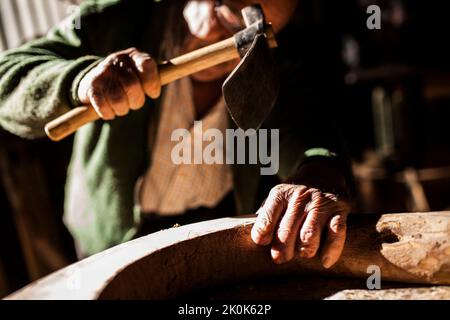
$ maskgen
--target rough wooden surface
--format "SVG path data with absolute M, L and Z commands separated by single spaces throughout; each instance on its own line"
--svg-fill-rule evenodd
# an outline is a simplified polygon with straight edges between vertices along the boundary
M 400 241 L 390 244 L 383 244 L 381 254 L 390 262 L 408 272 L 422 278 L 427 279 L 432 282 L 450 283 L 450 226 L 448 213 L 419 213 L 421 214 L 397 215 L 387 215 L 382 217 L 377 225 L 377 232 L 391 232 L 396 235 Z
M 445 287 L 415 288 L 390 289 L 386 290 L 345 290 L 337 293 L 325 299 L 328 300 L 450 300 L 450 287 L 446 286 Z
M 389 281 L 412 283 L 450 284 L 449 270 L 450 262 L 449 241 L 450 235 L 450 212 L 377 215 L 350 215 L 348 223 L 348 237 L 341 260 L 330 270 L 323 269 L 317 259 L 307 260 L 296 258 L 290 263 L 279 266 L 272 262 L 268 248 L 258 247 L 251 241 L 250 233 L 255 217 L 227 218 L 195 224 L 159 232 L 115 247 L 57 272 L 11 295 L 9 299 L 161 299 L 178 297 L 203 288 L 212 288 L 253 278 L 268 278 L 284 275 L 299 275 L 313 273 L 325 276 L 350 277 L 368 279 L 367 267 L 375 265 L 380 267 L 382 282 Z

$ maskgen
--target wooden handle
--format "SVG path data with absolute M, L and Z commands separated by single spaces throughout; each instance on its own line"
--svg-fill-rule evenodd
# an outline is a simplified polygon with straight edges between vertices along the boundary
M 45 131 L 47 135 L 51 140 L 55 141 L 59 141 L 74 133 L 77 130 L 84 125 L 99 119 L 99 116 L 93 108 L 92 106 L 84 106 L 75 108 L 63 115 L 48 123 L 45 127 Z
M 228 39 L 184 55 L 173 59 L 163 63 L 159 66 L 160 77 L 162 86 L 182 78 L 220 64 L 226 62 L 240 58 L 236 45 L 234 37 Z
M 161 81 L 161 85 L 166 85 L 181 78 L 185 77 L 219 64 L 239 58 L 239 53 L 236 47 L 234 36 L 230 38 L 209 46 L 173 59 L 163 63 L 159 66 L 159 72 Z M 54 141 L 59 141 L 74 133 L 77 130 L 84 125 L 100 118 L 92 106 L 81 106 L 73 109 L 69 112 L 50 122 L 45 127 L 45 131 L 48 137 Z

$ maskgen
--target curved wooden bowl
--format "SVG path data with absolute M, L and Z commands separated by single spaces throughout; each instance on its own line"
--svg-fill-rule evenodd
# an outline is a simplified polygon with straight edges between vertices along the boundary
M 398 281 L 412 283 L 450 284 L 449 270 L 450 264 L 450 212 L 440 213 L 376 215 L 353 215 L 349 218 L 347 243 L 340 261 L 330 270 L 323 269 L 317 259 L 309 260 L 298 258 L 287 264 L 275 265 L 271 259 L 269 248 L 256 246 L 250 238 L 250 231 L 255 219 L 253 216 L 219 219 L 161 231 L 117 246 L 60 270 L 34 283 L 11 295 L 8 299 L 164 299 L 180 297 L 202 288 L 211 288 L 248 279 L 281 275 L 298 275 L 313 272 L 322 276 L 354 277 L 368 279 L 367 268 L 372 265 L 380 266 L 383 281 Z

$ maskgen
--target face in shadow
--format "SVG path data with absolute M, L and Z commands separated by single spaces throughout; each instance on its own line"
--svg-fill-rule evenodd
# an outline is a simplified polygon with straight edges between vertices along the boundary
M 186 42 L 183 48 L 183 52 L 189 52 L 209 45 L 231 37 L 235 33 L 245 27 L 240 11 L 245 7 L 257 3 L 261 4 L 265 14 L 267 21 L 272 23 L 275 32 L 279 31 L 285 27 L 294 13 L 299 0 L 262 0 L 258 1 L 244 0 L 212 1 L 214 0 L 191 0 L 186 3 L 183 13 L 184 18 L 188 27 L 188 34 Z M 231 61 L 198 73 L 193 76 L 194 80 L 202 82 L 208 82 L 223 78 L 231 72 L 237 65 L 239 61 Z

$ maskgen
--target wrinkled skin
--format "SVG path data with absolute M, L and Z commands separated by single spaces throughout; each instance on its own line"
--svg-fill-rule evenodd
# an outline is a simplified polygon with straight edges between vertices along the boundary
M 150 55 L 141 52 L 134 48 L 131 48 L 126 50 L 111 54 L 97 66 L 90 71 L 81 81 L 78 90 L 78 97 L 82 103 L 90 103 L 94 108 L 100 117 L 106 120 L 111 120 L 118 116 L 126 116 L 130 110 L 136 110 L 140 108 L 144 105 L 146 95 L 152 98 L 156 98 L 160 95 L 161 87 L 157 69 L 157 65 L 154 60 Z
M 111 120 L 118 116 L 124 116 L 131 110 L 136 110 L 143 106 L 145 94 L 156 99 L 161 91 L 160 82 L 155 61 L 150 54 L 140 52 L 133 48 L 127 50 L 111 54 L 100 64 L 89 72 L 82 80 L 78 89 L 78 97 L 83 104 L 91 104 L 103 120 Z M 225 39 L 232 36 L 231 32 L 221 24 L 215 12 L 213 0 L 200 0 L 198 1 L 188 1 L 183 14 L 188 30 L 183 50 L 185 52 L 189 52 Z M 272 22 L 275 30 L 281 30 L 288 22 L 295 9 L 297 1 L 287 0 L 272 1 L 268 0 L 260 0 L 268 20 Z M 236 67 L 238 61 L 231 61 L 198 73 L 192 76 L 193 80 L 200 83 L 213 82 L 222 79 Z M 210 85 L 194 87 L 194 96 L 199 97 L 199 105 L 204 101 L 208 103 L 219 97 L 206 97 L 221 91 L 211 90 Z M 236 0 L 236 6 L 242 8 L 255 2 Z M 203 109 L 212 107 L 208 105 L 200 107 Z
M 304 165 L 295 176 L 286 183 L 274 187 L 263 205 L 258 211 L 257 220 L 252 230 L 251 237 L 257 245 L 270 246 L 272 257 L 275 263 L 284 263 L 290 261 L 297 253 L 304 258 L 313 258 L 319 253 L 323 266 L 329 268 L 339 259 L 345 242 L 347 216 L 350 211 L 350 205 L 347 197 L 344 177 L 337 171 L 325 163 Z M 80 83 L 78 94 L 81 102 L 91 104 L 103 120 L 110 120 L 118 116 L 124 116 L 131 110 L 140 109 L 144 104 L 146 95 L 154 99 L 160 95 L 161 89 L 156 63 L 150 54 L 140 52 L 134 48 L 112 54 L 85 76 Z M 216 15 L 212 0 L 188 1 L 183 14 L 189 31 L 184 46 L 185 53 L 233 36 L 229 30 L 222 25 Z M 237 61 L 232 61 L 195 74 L 191 77 L 194 83 L 194 102 L 203 115 L 214 103 L 221 91 L 211 88 L 222 85 L 220 81 L 235 68 Z M 280 31 L 289 21 L 297 5 L 296 0 L 260 0 L 268 21 L 272 21 L 275 32 Z M 243 7 L 254 2 L 236 0 L 236 4 Z
M 251 232 L 251 237 L 256 244 L 266 246 L 271 245 L 271 255 L 275 263 L 284 263 L 290 261 L 297 254 L 304 258 L 313 258 L 319 253 L 322 264 L 325 268 L 329 268 L 337 262 L 344 247 L 346 235 L 346 220 L 351 208 L 346 195 L 345 179 L 337 170 L 326 164 L 318 163 L 310 163 L 301 168 L 297 177 L 292 180 L 297 182 L 275 186 L 271 191 L 264 204 L 258 211 L 257 220 Z M 329 187 L 338 192 L 331 193 L 325 192 Z

